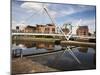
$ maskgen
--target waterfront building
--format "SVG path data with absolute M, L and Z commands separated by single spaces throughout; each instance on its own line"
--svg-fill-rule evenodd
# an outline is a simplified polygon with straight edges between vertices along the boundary
M 37 23 L 36 28 L 36 32 L 39 33 L 45 33 L 45 25 L 38 25 Z
M 35 33 L 36 31 L 36 27 L 35 26 L 31 26 L 29 25 L 23 29 L 22 32 L 31 33 Z
M 88 36 L 89 31 L 88 26 L 78 26 L 80 27 L 76 30 L 76 34 L 79 36 Z
M 55 25 L 51 24 L 46 24 L 45 31 L 45 33 L 55 33 Z
M 55 33 L 55 25 L 51 24 L 47 24 L 45 25 L 36 25 L 36 32 L 39 33 Z

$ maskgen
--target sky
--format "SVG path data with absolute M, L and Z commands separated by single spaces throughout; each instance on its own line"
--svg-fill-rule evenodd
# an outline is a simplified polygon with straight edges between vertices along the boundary
M 71 23 L 73 26 L 73 31 L 74 33 L 76 28 L 78 28 L 75 26 L 79 25 L 82 26 L 87 25 L 89 28 L 89 32 L 93 33 L 95 31 L 96 23 L 96 8 L 95 6 L 87 5 L 71 4 L 63 4 L 47 3 L 42 3 L 32 2 L 24 1 L 12 0 L 12 8 L 11 6 L 12 10 L 12 28 L 15 29 L 15 27 L 20 25 L 21 26 L 25 26 L 30 25 L 35 26 L 37 24 L 45 24 L 52 23 L 46 12 L 45 12 L 43 8 L 46 8 L 48 12 L 52 18 L 55 24 L 61 26 L 64 24 L 69 23 Z

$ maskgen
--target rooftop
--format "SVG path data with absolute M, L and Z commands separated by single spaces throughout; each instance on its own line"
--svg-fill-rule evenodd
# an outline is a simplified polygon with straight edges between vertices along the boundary
M 79 29 L 88 29 L 88 26 L 79 26 Z
M 35 26 L 31 26 L 29 25 L 25 28 L 37 28 Z

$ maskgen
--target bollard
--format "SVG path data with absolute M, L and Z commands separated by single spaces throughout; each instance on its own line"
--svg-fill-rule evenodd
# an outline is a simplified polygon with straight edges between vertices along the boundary
M 23 57 L 23 52 L 21 48 L 20 50 L 20 54 L 21 60 Z

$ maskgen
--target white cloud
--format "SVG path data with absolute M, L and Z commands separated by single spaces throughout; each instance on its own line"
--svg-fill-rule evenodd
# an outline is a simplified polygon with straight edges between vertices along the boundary
M 31 10 L 40 10 L 42 5 L 41 3 L 37 3 L 29 2 L 25 2 L 20 6 L 23 8 Z
M 96 27 L 95 23 L 96 25 L 96 20 L 94 19 L 90 19 L 88 20 L 84 20 L 82 23 L 82 25 L 88 25 L 89 29 L 89 32 L 94 33 Z
M 51 11 L 53 10 L 49 11 L 50 15 L 54 18 L 56 18 L 58 14 L 56 11 Z
M 73 6 L 72 4 L 72 6 L 68 5 L 70 6 L 66 5 L 66 7 L 59 7 L 61 6 L 57 7 L 56 5 L 56 9 L 59 8 L 57 9 L 61 8 L 61 10 L 49 10 L 50 14 L 52 15 L 53 13 L 53 16 L 57 17 L 61 17 L 73 14 L 80 12 L 87 11 L 88 10 L 90 10 L 95 7 L 90 6 L 78 5 L 74 6 L 76 5 Z M 52 6 L 52 5 L 51 4 L 51 6 Z M 54 5 L 54 7 L 55 7 L 55 6 Z M 54 15 L 54 13 L 55 13 L 55 14 Z
M 61 11 L 60 12 L 65 15 L 69 15 L 74 13 L 76 12 L 72 9 L 68 10 L 70 11 L 65 10 Z
M 75 12 L 75 10 L 71 7 L 67 8 L 69 9 L 63 10 L 58 11 L 49 9 L 48 7 L 50 7 L 54 4 L 46 4 L 40 3 L 28 2 L 24 2 L 23 5 L 22 3 L 20 7 L 28 10 L 26 11 L 29 12 L 33 12 L 41 10 L 44 11 L 42 7 L 48 8 L 47 9 L 51 16 L 55 17 L 53 18 L 59 17 L 66 16 L 64 15 L 69 15 Z
M 82 21 L 82 25 L 91 25 L 95 24 L 95 19 L 88 19 L 90 20 L 86 20 Z
M 31 12 L 36 11 L 43 10 L 43 7 L 48 7 L 49 5 L 50 4 L 45 4 L 45 5 L 42 3 L 29 2 L 24 2 L 23 5 L 22 3 L 20 7 L 26 9 L 28 9 L 27 12 Z
M 21 4 L 21 8 L 27 9 L 27 12 L 34 12 L 41 10 L 44 11 L 45 10 L 41 7 L 45 7 L 49 10 L 48 11 L 53 18 L 55 18 L 59 17 L 59 18 L 64 16 L 67 15 L 65 16 L 69 15 L 79 12 L 86 11 L 84 10 L 89 10 L 93 7 L 89 6 L 79 5 L 74 6 L 76 5 L 72 6 L 74 5 L 67 5 L 63 7 L 64 6 L 60 7 L 60 4 L 46 4 L 42 3 L 28 2 L 23 2 L 25 3 Z M 60 9 L 62 10 L 55 10 L 57 9 L 61 8 Z M 42 15 L 41 11 L 40 12 L 41 16 Z M 49 8 L 53 8 L 54 9 L 49 9 Z
M 48 9 L 48 11 L 52 17 L 53 16 L 55 18 L 62 17 L 66 15 L 69 15 L 75 12 L 73 9 L 74 8 L 70 8 L 67 10 L 68 9 L 64 10 L 66 9 L 62 10 L 58 11 L 59 10 L 52 10 Z

